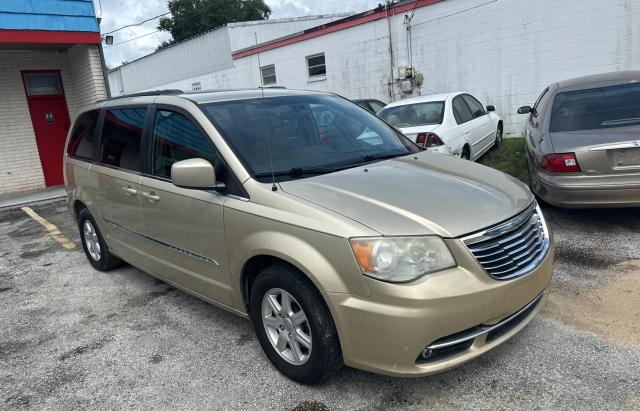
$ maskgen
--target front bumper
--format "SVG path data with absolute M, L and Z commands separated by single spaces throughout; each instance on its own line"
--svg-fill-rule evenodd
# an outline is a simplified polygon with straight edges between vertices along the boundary
M 372 293 L 368 299 L 345 294 L 325 293 L 339 332 L 345 365 L 391 376 L 415 377 L 437 373 L 464 363 L 501 344 L 522 329 L 539 311 L 552 275 L 554 255 L 553 242 L 541 263 L 530 273 L 511 281 L 498 281 L 487 275 L 460 242 L 451 239 L 448 244 L 460 267 L 425 276 L 411 284 L 390 284 L 367 278 L 366 283 Z M 453 350 L 428 350 L 429 346 L 439 348 L 438 344 L 460 338 L 465 339 L 465 344 L 450 346 Z M 504 327 L 490 327 L 514 316 L 511 320 L 504 323 Z

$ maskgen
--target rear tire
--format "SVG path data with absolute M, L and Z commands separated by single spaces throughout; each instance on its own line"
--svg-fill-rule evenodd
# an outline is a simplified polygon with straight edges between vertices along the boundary
M 109 252 L 108 248 L 93 217 L 88 209 L 84 208 L 79 212 L 78 224 L 80 232 L 80 236 L 84 250 L 88 260 L 95 269 L 101 271 L 106 271 L 116 267 L 122 264 L 121 260 Z
M 289 378 L 303 384 L 314 385 L 320 383 L 343 367 L 343 361 L 337 332 L 330 314 L 318 290 L 303 275 L 293 268 L 284 264 L 275 264 L 264 269 L 253 282 L 250 294 L 250 315 L 258 339 L 267 357 L 280 372 Z
M 494 147 L 497 148 L 502 144 L 503 138 L 503 130 L 501 125 L 498 125 L 496 132 L 495 144 Z
M 460 157 L 462 159 L 466 160 L 470 160 L 470 150 L 468 146 L 464 146 L 461 152 Z

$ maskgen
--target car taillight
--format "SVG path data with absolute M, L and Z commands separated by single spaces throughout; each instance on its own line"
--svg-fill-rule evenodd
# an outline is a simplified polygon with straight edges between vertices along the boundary
M 579 172 L 581 171 L 574 153 L 563 153 L 561 154 L 549 154 L 544 156 L 540 165 L 540 169 L 547 171 L 556 173 L 571 172 Z
M 434 133 L 417 133 L 416 143 L 419 145 L 426 148 L 440 146 L 444 144 L 440 138 Z

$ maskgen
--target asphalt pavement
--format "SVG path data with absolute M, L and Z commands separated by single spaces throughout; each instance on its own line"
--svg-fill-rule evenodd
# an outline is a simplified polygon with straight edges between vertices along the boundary
M 59 229 L 61 236 L 76 244 L 75 248 L 63 247 L 42 224 L 20 209 L 0 211 L 0 408 L 30 407 L 60 409 L 81 408 L 278 409 L 319 410 L 329 409 L 370 410 L 409 409 L 640 409 L 640 209 L 573 211 L 545 208 L 544 212 L 556 237 L 557 263 L 549 298 L 542 312 L 523 331 L 508 342 L 476 360 L 440 375 L 415 379 L 390 378 L 348 368 L 320 387 L 306 387 L 288 380 L 276 371 L 263 354 L 250 323 L 190 296 L 128 265 L 104 274 L 93 269 L 85 259 L 76 228 L 63 202 L 31 207 L 34 211 Z

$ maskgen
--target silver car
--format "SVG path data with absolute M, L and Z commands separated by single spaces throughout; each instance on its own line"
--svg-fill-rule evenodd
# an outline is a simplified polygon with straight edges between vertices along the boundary
M 525 132 L 527 160 L 531 190 L 540 198 L 553 205 L 564 207 L 640 207 L 640 71 L 627 71 L 595 75 L 568 80 L 553 84 L 544 90 L 533 107 L 525 106 L 518 109 L 518 114 L 529 114 Z

